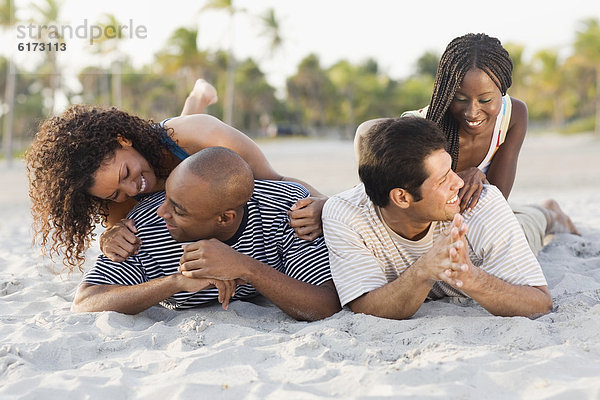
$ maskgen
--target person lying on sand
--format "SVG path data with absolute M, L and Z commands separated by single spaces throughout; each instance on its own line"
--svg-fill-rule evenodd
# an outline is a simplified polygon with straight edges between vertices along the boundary
M 281 175 L 274 170 L 256 143 L 243 133 L 206 114 L 185 115 L 169 119 L 157 124 L 118 109 L 84 105 L 72 105 L 60 115 L 49 118 L 42 123 L 26 155 L 33 218 L 34 236 L 50 255 L 62 255 L 64 264 L 70 270 L 83 267 L 86 251 L 93 238 L 96 226 L 102 222 L 109 227 L 100 235 L 100 247 L 103 253 L 113 261 L 122 261 L 137 252 L 141 242 L 133 221 L 124 218 L 141 197 L 163 190 L 166 177 L 181 160 L 202 149 L 213 146 L 224 146 L 236 152 L 250 165 L 256 179 L 297 181 L 307 188 L 313 195 L 292 206 L 290 222 L 300 237 L 310 240 L 322 234 L 320 216 L 325 197 L 305 182 Z M 216 93 L 210 84 L 200 79 L 186 101 L 183 114 L 196 111 L 216 100 Z
M 527 105 L 523 102 L 506 94 L 512 83 L 513 63 L 507 51 L 498 39 L 482 33 L 476 34 L 469 33 L 454 39 L 450 42 L 441 57 L 435 80 L 434 89 L 429 105 L 419 110 L 404 112 L 402 116 L 422 117 L 436 122 L 446 136 L 449 153 L 452 157 L 452 167 L 465 184 L 459 191 L 460 211 L 475 208 L 485 183 L 495 185 L 508 200 L 516 175 L 518 157 L 527 131 L 528 119 Z M 544 246 L 539 234 L 539 230 L 529 228 L 532 222 L 539 224 L 546 219 L 540 210 L 517 207 L 512 209 L 523 228 L 527 240 L 535 254 Z M 382 119 L 365 121 L 357 128 L 355 139 L 355 152 L 358 160 L 361 141 L 371 126 Z
M 127 218 L 134 219 L 142 243 L 138 253 L 122 262 L 112 261 L 104 255 L 99 256 L 94 267 L 85 274 L 76 294 L 72 307 L 73 311 L 100 311 L 111 310 L 133 315 L 159 303 L 170 309 L 184 309 L 219 300 L 226 309 L 230 299 L 246 299 L 261 293 L 294 319 L 315 320 L 330 316 L 341 309 L 330 273 L 327 249 L 322 235 L 311 241 L 298 238 L 289 223 L 288 209 L 299 200 L 309 196 L 309 192 L 299 184 L 291 182 L 254 180 L 252 169 L 239 155 L 223 147 L 212 147 L 200 151 L 187 158 L 176 167 L 166 181 L 166 190 L 148 196 L 135 206 Z
M 385 120 L 371 127 L 361 143 L 359 173 L 362 184 L 332 197 L 326 203 L 323 210 L 324 235 L 329 249 L 331 272 L 342 306 L 347 305 L 355 312 L 395 319 L 410 318 L 426 299 L 436 299 L 445 296 L 468 296 L 494 315 L 534 317 L 551 311 L 552 301 L 543 272 L 505 198 L 495 186 L 484 185 L 479 201 L 473 210 L 459 214 L 460 204 L 458 193 L 464 182 L 452 169 L 452 158 L 446 151 L 446 137 L 435 123 L 426 119 L 405 117 Z M 534 225 L 545 233 L 570 231 L 572 224 L 556 203 L 549 203 L 549 208 L 541 207 L 549 222 Z

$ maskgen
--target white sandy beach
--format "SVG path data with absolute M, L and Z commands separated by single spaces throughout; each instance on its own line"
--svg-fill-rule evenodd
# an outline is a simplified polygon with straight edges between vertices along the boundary
M 157 306 L 133 317 L 112 312 L 74 314 L 69 308 L 81 274 L 60 275 L 61 266 L 43 258 L 38 248 L 31 248 L 29 203 L 23 162 L 17 162 L 10 168 L 0 164 L 0 353 L 0 399 L 355 399 L 366 398 L 515 399 L 600 399 L 600 142 L 587 135 L 528 137 L 521 155 L 517 180 L 511 196 L 512 202 L 531 203 L 553 196 L 571 216 L 583 236 L 559 235 L 538 255 L 554 299 L 554 311 L 538 319 L 494 317 L 470 300 L 428 302 L 408 321 L 392 321 L 343 311 L 325 320 L 312 323 L 294 321 L 265 300 L 232 303 L 226 312 L 217 305 L 177 313 Z M 330 195 L 358 183 L 351 143 L 309 139 L 259 142 L 277 171 L 303 179 Z M 93 263 L 99 249 L 91 248 L 87 267 Z

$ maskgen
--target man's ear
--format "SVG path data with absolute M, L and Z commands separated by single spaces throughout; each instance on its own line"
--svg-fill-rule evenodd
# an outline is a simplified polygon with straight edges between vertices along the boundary
M 413 202 L 413 197 L 409 192 L 402 188 L 395 188 L 389 191 L 389 198 L 392 203 L 398 207 L 404 209 L 408 208 Z
M 221 213 L 218 217 L 217 222 L 220 226 L 224 227 L 233 223 L 236 219 L 237 215 L 237 211 L 233 209 L 229 209 Z
M 128 139 L 119 134 L 117 138 L 117 139 L 119 143 L 122 147 L 131 147 L 132 145 L 132 144 L 131 140 Z

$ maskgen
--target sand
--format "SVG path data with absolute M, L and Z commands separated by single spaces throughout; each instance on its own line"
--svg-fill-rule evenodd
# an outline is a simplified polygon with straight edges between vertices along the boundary
M 0 164 L 1 191 L 0 200 L 0 399 L 300 399 L 419 398 L 498 399 L 515 398 L 538 399 L 600 399 L 600 156 L 600 143 L 585 135 L 566 138 L 552 135 L 527 138 L 521 157 L 517 179 L 511 201 L 531 203 L 553 196 L 571 216 L 584 235 L 557 235 L 539 255 L 554 301 L 554 311 L 538 319 L 494 317 L 470 300 L 438 301 L 424 304 L 413 318 L 401 322 L 360 315 L 344 310 L 326 320 L 310 323 L 293 321 L 266 300 L 232 303 L 226 312 L 217 305 L 181 312 L 154 307 L 134 317 L 113 312 L 73 314 L 69 309 L 80 275 L 57 274 L 61 267 L 47 259 L 31 243 L 30 222 L 24 168 L 20 161 L 10 168 Z M 357 183 L 351 143 L 311 139 L 259 142 L 278 171 L 304 179 L 330 195 Z M 96 246 L 89 251 L 88 268 L 98 253 Z

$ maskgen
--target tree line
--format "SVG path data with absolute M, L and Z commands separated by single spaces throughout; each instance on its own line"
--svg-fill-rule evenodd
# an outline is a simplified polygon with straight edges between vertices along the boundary
M 384 116 L 399 116 L 403 111 L 421 108 L 429 103 L 440 53 L 427 51 L 418 59 L 410 76 L 400 79 L 392 77 L 382 70 L 374 58 L 357 63 L 341 60 L 329 66 L 323 65 L 317 54 L 309 54 L 299 63 L 294 74 L 287 78 L 284 96 L 276 95 L 276 90 L 267 80 L 257 60 L 250 58 L 237 60 L 231 50 L 207 51 L 198 47 L 198 29 L 188 27 L 177 27 L 149 65 L 135 68 L 128 56 L 120 51 L 120 37 L 98 38 L 93 48 L 96 53 L 113 59 L 110 67 L 87 66 L 78 73 L 81 90 L 68 89 L 63 83 L 55 52 L 47 52 L 33 74 L 6 57 L 0 57 L 0 73 L 7 78 L 1 81 L 3 153 L 6 157 L 15 148 L 22 150 L 29 143 L 40 121 L 56 112 L 55 100 L 59 91 L 72 103 L 114 105 L 145 118 L 157 120 L 180 114 L 186 96 L 197 78 L 203 77 L 217 88 L 221 100 L 206 110 L 252 136 L 279 133 L 328 135 L 351 139 L 357 125 L 366 120 Z M 555 49 L 539 50 L 529 59 L 524 58 L 524 46 L 514 43 L 504 43 L 514 63 L 513 84 L 509 91 L 512 96 L 525 100 L 528 105 L 531 125 L 563 132 L 600 131 L 600 25 L 597 18 L 581 21 L 571 47 L 571 55 L 565 58 Z M 276 51 L 282 44 L 278 21 L 273 10 L 257 17 L 264 28 L 260 40 L 267 41 L 271 50 Z M 59 21 L 60 0 L 45 0 L 33 6 L 44 23 Z M 232 0 L 209 0 L 204 9 L 234 14 L 248 11 L 235 9 Z M 8 30 L 15 23 L 14 6 L 11 0 L 3 0 L 0 16 L 1 25 Z M 120 22 L 112 15 L 106 14 L 98 24 L 118 26 Z

